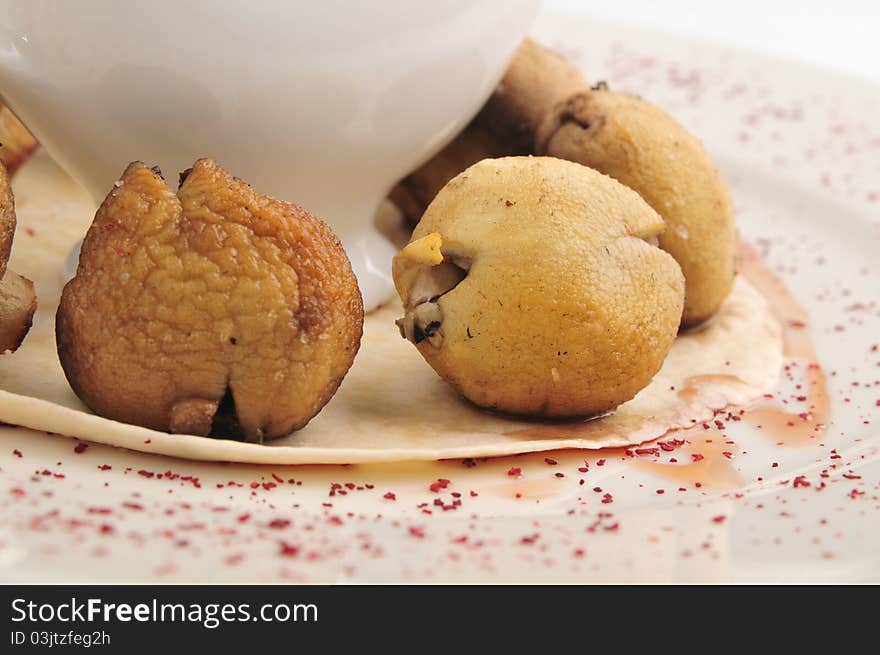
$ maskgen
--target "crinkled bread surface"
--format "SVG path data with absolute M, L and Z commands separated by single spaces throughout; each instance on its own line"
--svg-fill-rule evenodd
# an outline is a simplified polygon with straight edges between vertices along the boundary
M 401 338 L 393 321 L 402 314 L 396 302 L 366 316 L 363 341 L 355 363 L 332 400 L 304 429 L 263 445 L 156 431 L 108 420 L 92 414 L 71 391 L 57 358 L 53 330 L 54 316 L 64 281 L 63 268 L 68 252 L 88 228 L 96 208 L 47 156 L 39 154 L 16 176 L 20 227 L 30 232 L 17 240 L 12 265 L 36 281 L 40 302 L 32 332 L 17 353 L 0 358 L 0 421 L 143 451 L 196 459 L 278 464 L 333 463 L 478 457 L 567 448 L 599 448 L 639 443 L 711 417 L 715 408 L 746 404 L 775 389 L 782 362 L 781 328 L 762 297 L 740 277 L 718 314 L 702 328 L 678 337 L 656 378 L 634 398 L 606 417 L 590 421 L 556 422 L 517 421 L 479 410 L 460 398 L 424 361 L 411 344 Z

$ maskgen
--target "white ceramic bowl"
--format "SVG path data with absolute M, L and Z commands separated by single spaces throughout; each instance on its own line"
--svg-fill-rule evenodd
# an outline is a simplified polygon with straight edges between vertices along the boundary
M 537 11 L 538 0 L 387 0 L 261 1 L 245 3 L 240 0 L 120 2 L 116 0 L 1 0 L 0 11 L 0 93 L 60 164 L 100 202 L 130 160 L 159 165 L 171 182 L 198 157 L 209 156 L 261 192 L 302 205 L 327 220 L 345 244 L 369 309 L 387 298 L 391 288 L 389 270 L 393 248 L 373 227 L 373 214 L 395 181 L 441 148 L 473 116 L 493 88 Z

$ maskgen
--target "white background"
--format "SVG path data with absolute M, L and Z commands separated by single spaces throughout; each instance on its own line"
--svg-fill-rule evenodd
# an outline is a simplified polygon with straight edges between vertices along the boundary
M 667 33 L 677 33 L 786 58 L 807 61 L 822 68 L 842 72 L 880 82 L 880 0 L 743 0 L 736 2 L 719 2 L 697 0 L 545 0 L 544 12 L 572 12 L 595 17 L 605 22 L 615 21 Z

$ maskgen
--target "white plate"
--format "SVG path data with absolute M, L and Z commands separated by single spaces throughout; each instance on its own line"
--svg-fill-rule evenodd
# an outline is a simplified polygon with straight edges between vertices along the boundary
M 685 449 L 631 457 L 619 451 L 589 455 L 589 472 L 580 472 L 585 454 L 570 451 L 493 460 L 468 466 L 459 461 L 384 465 L 280 467 L 198 463 L 92 445 L 75 453 L 76 440 L 14 428 L 0 428 L 0 579 L 9 582 L 127 581 L 458 582 L 799 582 L 880 580 L 880 224 L 880 131 L 876 126 L 880 88 L 793 64 L 579 19 L 544 17 L 533 33 L 571 56 L 593 80 L 607 79 L 614 89 L 634 91 L 664 107 L 705 140 L 733 187 L 742 237 L 762 254 L 809 313 L 809 329 L 829 380 L 833 417 L 821 438 L 801 447 L 780 446 L 742 421 L 722 420 L 722 429 L 677 434 L 716 454 L 701 487 L 669 478 L 675 467 L 650 464 L 689 454 Z M 798 390 L 787 385 L 777 397 L 795 405 Z M 440 477 L 450 484 L 429 489 Z

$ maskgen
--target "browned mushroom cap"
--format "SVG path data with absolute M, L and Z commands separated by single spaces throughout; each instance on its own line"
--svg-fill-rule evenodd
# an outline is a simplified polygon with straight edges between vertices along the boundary
M 716 166 L 699 141 L 662 110 L 640 98 L 599 88 L 574 95 L 555 109 L 539 128 L 536 138 L 536 152 L 577 162 L 607 174 L 638 192 L 664 219 L 666 228 L 659 238 L 660 247 L 670 253 L 680 265 L 685 277 L 685 301 L 682 324 L 688 326 L 700 323 L 715 313 L 732 288 L 736 245 L 736 228 L 730 192 Z
M 19 166 L 27 160 L 38 146 L 37 140 L 9 109 L 0 101 L 0 153 L 0 162 L 5 165 L 9 176 L 14 175 Z
M 363 328 L 363 304 L 352 269 L 339 241 L 323 221 L 295 205 L 257 194 L 246 183 L 229 175 L 211 160 L 201 159 L 189 170 L 176 196 L 157 172 L 140 163 L 131 163 L 99 209 L 85 239 L 76 276 L 66 285 L 56 318 L 57 345 L 61 362 L 72 388 L 87 405 L 102 416 L 165 431 L 205 435 L 218 432 L 255 441 L 281 436 L 302 427 L 329 401 L 355 358 Z
M 33 316 L 36 310 L 36 299 L 32 282 L 6 269 L 11 251 L 16 224 L 14 199 L 5 167 L 0 162 L 0 353 L 17 350 L 31 326 Z

